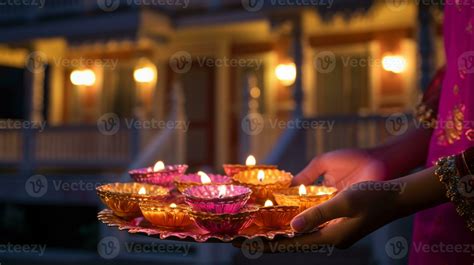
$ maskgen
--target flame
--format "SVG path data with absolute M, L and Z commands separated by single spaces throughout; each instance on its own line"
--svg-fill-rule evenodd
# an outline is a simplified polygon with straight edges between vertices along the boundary
M 218 197 L 220 198 L 224 197 L 224 196 L 226 193 L 227 189 L 225 185 L 220 185 L 222 186 L 218 186 L 218 192 L 219 190 Z
M 171 208 L 177 208 L 177 205 L 174 203 L 172 203 L 168 206 Z
M 246 166 L 255 166 L 256 164 L 256 160 L 254 156 L 253 155 L 249 155 L 246 160 Z
M 261 182 L 265 179 L 265 174 L 263 170 L 259 170 L 257 176 L 258 181 Z
M 156 171 L 154 172 L 158 171 L 163 170 L 165 167 L 164 163 L 161 161 L 157 161 L 154 166 L 153 169 L 153 171 Z
M 146 193 L 146 191 L 145 187 L 141 187 L 139 190 L 138 194 L 141 195 L 145 195 Z
M 267 199 L 264 204 L 264 208 L 265 207 L 273 206 L 273 202 L 271 200 Z
M 307 193 L 307 192 L 306 188 L 304 184 L 301 184 L 299 187 L 299 195 L 302 196 L 306 195 Z
M 211 179 L 210 178 L 205 172 L 201 171 L 197 172 L 197 173 L 200 177 L 201 183 L 203 184 L 207 184 L 211 183 Z

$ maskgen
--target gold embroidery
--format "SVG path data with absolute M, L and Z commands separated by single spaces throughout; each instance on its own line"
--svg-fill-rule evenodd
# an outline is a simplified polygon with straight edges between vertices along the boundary
M 446 119 L 442 124 L 438 124 L 439 127 L 436 133 L 438 142 L 439 145 L 444 146 L 452 144 L 456 141 L 460 139 L 462 134 L 464 122 L 464 115 L 465 107 L 462 103 L 454 106 L 453 110 L 448 112 Z
M 472 129 L 467 130 L 465 134 L 466 138 L 470 141 L 474 141 L 474 129 L 470 128 Z
M 458 95 L 459 91 L 459 87 L 456 83 L 456 85 L 454 85 L 453 90 L 454 95 Z

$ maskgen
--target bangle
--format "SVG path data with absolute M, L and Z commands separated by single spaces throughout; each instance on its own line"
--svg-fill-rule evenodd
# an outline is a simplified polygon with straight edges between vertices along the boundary
M 457 213 L 461 216 L 466 219 L 468 229 L 474 232 L 474 203 L 472 195 L 469 196 L 472 192 L 466 192 L 467 189 L 473 187 L 468 187 L 469 182 L 472 177 L 470 174 L 463 177 L 460 176 L 456 161 L 460 157 L 451 156 L 439 158 L 436 164 L 437 166 L 435 174 L 444 185 L 446 189 L 446 197 L 455 205 Z

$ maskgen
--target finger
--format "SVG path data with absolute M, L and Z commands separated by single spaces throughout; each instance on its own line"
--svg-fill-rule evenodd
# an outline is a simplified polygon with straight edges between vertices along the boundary
M 316 157 L 299 173 L 293 178 L 292 183 L 293 186 L 303 184 L 308 185 L 313 183 L 320 175 L 324 173 L 324 170 L 318 158 Z
M 295 217 L 291 222 L 291 226 L 295 231 L 300 232 L 307 232 L 326 222 L 337 218 L 344 217 L 349 217 L 350 211 L 348 200 L 346 198 L 345 193 L 340 193 L 333 198 L 317 206 L 314 206 L 304 211 Z

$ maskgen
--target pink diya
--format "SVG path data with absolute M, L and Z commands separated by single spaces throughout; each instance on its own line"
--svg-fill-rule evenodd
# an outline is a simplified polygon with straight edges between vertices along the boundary
M 140 209 L 145 219 L 155 226 L 166 229 L 177 230 L 181 230 L 194 223 L 188 214 L 188 206 L 181 204 L 170 203 L 172 204 L 166 204 L 160 201 L 150 200 L 139 204 Z
M 264 206 L 259 209 L 255 216 L 254 222 L 259 226 L 263 228 L 273 229 L 277 229 L 284 228 L 289 226 L 292 219 L 300 212 L 298 206 L 273 205 L 273 203 L 271 200 L 267 200 Z
M 251 201 L 263 204 L 265 200 L 273 198 L 273 192 L 280 189 L 288 188 L 291 184 L 293 176 L 289 173 L 281 170 L 275 169 L 254 169 L 240 172 L 233 177 L 234 181 L 238 184 L 248 187 L 252 190 L 252 194 Z
M 197 211 L 190 211 L 189 213 L 193 220 L 194 219 L 197 226 L 213 234 L 225 234 L 232 235 L 237 234 L 240 230 L 245 228 L 249 226 L 252 221 L 255 214 L 259 208 L 253 205 L 248 205 L 239 212 L 235 213 L 212 213 Z
M 224 164 L 223 167 L 225 172 L 227 176 L 232 177 L 238 173 L 242 171 L 254 169 L 277 169 L 277 165 L 256 165 L 256 160 L 254 156 L 253 155 L 249 155 L 246 160 L 246 161 L 245 165 L 239 164 Z
M 180 192 L 184 192 L 188 188 L 196 186 L 205 185 L 216 185 L 231 184 L 232 180 L 228 177 L 223 175 L 213 174 L 207 174 L 201 171 L 200 171 L 195 174 L 189 174 L 178 176 L 174 180 L 175 185 Z
M 130 176 L 137 182 L 144 183 L 148 183 L 167 187 L 171 187 L 173 185 L 173 181 L 176 176 L 183 175 L 186 171 L 188 166 L 183 164 L 184 165 L 171 165 L 165 166 L 162 161 L 158 161 L 153 168 L 149 167 L 145 168 L 135 169 L 129 171 Z
M 249 199 L 252 192 L 250 189 L 243 186 L 231 185 L 205 185 L 201 186 L 194 186 L 184 190 L 183 194 L 185 197 L 185 201 L 193 210 L 198 211 L 212 213 L 237 213 L 246 203 Z
M 158 186 L 148 184 L 132 183 L 111 183 L 97 187 L 97 192 L 103 203 L 114 212 L 115 215 L 124 218 L 132 218 L 141 216 L 139 205 L 139 203 L 152 199 L 160 199 L 165 200 L 166 196 L 169 194 L 168 189 Z
M 298 187 L 293 187 L 281 190 L 274 192 L 274 196 L 276 201 L 279 205 L 285 205 L 298 206 L 301 212 L 308 208 L 318 205 L 334 197 L 337 192 L 337 189 L 333 187 L 319 186 L 311 185 L 313 186 L 306 186 L 302 184 Z

